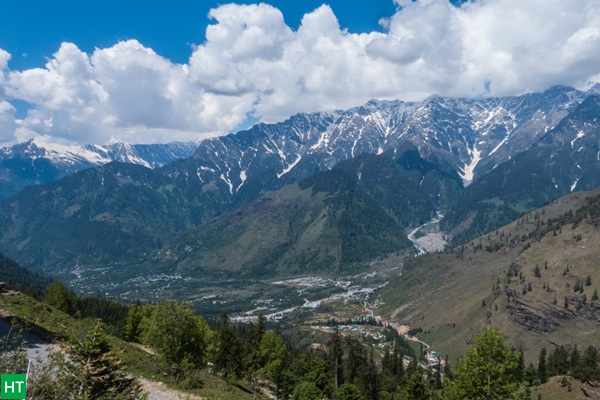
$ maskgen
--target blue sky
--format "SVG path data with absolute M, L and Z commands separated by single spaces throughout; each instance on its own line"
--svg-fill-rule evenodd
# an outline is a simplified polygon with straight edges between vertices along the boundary
M 372 99 L 422 100 L 434 94 L 455 97 L 505 96 L 544 90 L 558 83 L 583 89 L 600 80 L 600 0 L 399 0 L 354 0 L 314 1 L 273 0 L 260 4 L 245 0 L 232 3 L 198 0 L 145 1 L 13 0 L 4 2 L 0 14 L 0 146 L 36 137 L 63 143 L 104 143 L 118 141 L 145 143 L 198 139 L 226 134 L 256 121 L 279 122 L 298 112 L 328 111 L 358 106 Z
M 51 56 L 59 47 L 62 42 L 73 42 L 81 49 L 89 53 L 96 47 L 109 47 L 121 40 L 135 39 L 175 62 L 186 63 L 191 55 L 191 45 L 203 43 L 205 29 L 210 22 L 207 17 L 209 10 L 225 2 L 198 0 L 178 0 L 149 2 L 137 0 L 105 0 L 101 1 L 69 0 L 20 0 L 4 2 L 0 16 L 0 47 L 12 54 L 11 67 L 17 69 L 37 67 L 45 65 L 45 58 Z M 339 19 L 341 26 L 352 32 L 364 32 L 381 29 L 377 22 L 383 17 L 388 17 L 394 14 L 396 7 L 391 0 L 336 0 L 328 2 Z M 286 23 L 293 28 L 297 28 L 303 15 L 312 11 L 325 2 L 321 0 L 279 0 L 264 2 L 274 5 L 283 12 Z M 236 1 L 241 4 L 252 4 L 254 1 Z

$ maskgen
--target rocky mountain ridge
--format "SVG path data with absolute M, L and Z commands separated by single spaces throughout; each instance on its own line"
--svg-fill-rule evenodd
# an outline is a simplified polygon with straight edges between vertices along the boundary
M 160 167 L 177 159 L 189 157 L 195 150 L 198 144 L 191 142 L 177 142 L 165 144 L 130 144 L 119 142 L 103 146 L 97 145 L 70 146 L 58 144 L 35 138 L 15 145 L 0 148 L 0 199 L 6 198 L 17 193 L 22 188 L 30 185 L 48 183 L 81 170 L 106 164 L 115 161 L 140 165 L 150 168 Z
M 75 174 L 46 186 L 29 188 L 0 207 L 0 222 L 5 228 L 0 239 L 0 249 L 23 263 L 54 268 L 58 263 L 68 269 L 82 245 L 86 250 L 76 258 L 87 264 L 93 262 L 142 265 L 167 243 L 269 193 L 300 182 L 339 165 L 366 194 L 377 201 L 387 215 L 403 228 L 418 226 L 441 209 L 447 210 L 442 226 L 460 240 L 467 240 L 516 218 L 520 214 L 571 191 L 600 186 L 600 159 L 598 155 L 600 109 L 596 87 L 585 92 L 565 87 L 555 87 L 545 92 L 497 99 L 454 99 L 434 97 L 422 102 L 374 101 L 350 110 L 327 113 L 298 114 L 281 123 L 255 125 L 251 129 L 201 142 L 193 155 L 152 170 L 139 165 L 112 163 Z M 406 190 L 396 190 L 382 177 L 373 185 L 361 187 L 361 178 L 371 179 L 375 166 L 384 164 L 360 157 L 365 153 L 386 158 L 396 166 L 385 170 L 405 176 Z M 414 205 L 400 219 L 393 206 L 404 202 Z M 118 260 L 108 256 L 119 253 Z

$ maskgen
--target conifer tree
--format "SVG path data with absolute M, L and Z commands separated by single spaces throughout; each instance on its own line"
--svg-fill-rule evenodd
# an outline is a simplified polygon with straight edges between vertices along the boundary
M 545 348 L 542 348 L 538 359 L 538 363 L 537 376 L 541 383 L 545 383 L 547 380 L 546 356 L 547 355 L 546 350 Z
M 393 362 L 392 372 L 395 377 L 399 379 L 400 377 L 401 379 L 404 374 L 403 359 L 403 355 L 401 351 L 399 349 L 397 342 L 396 342 L 394 346 L 394 351 L 392 356 Z
M 532 362 L 526 369 L 525 369 L 523 377 L 524 381 L 526 381 L 531 386 L 536 378 L 537 372 Z
M 75 378 L 73 382 L 76 398 L 87 399 L 111 398 L 125 400 L 142 398 L 142 392 L 141 387 L 135 379 L 127 376 L 122 367 L 120 362 L 110 351 L 110 347 L 105 337 L 102 322 L 98 319 L 85 336 L 80 340 L 75 340 L 68 352 L 73 363 L 73 374 Z
M 518 351 L 518 358 L 517 367 L 515 370 L 515 377 L 516 381 L 521 382 L 524 378 L 525 367 L 524 360 L 524 356 L 523 349 L 520 347 Z
M 386 346 L 385 349 L 381 362 L 382 370 L 383 373 L 393 374 L 393 368 L 394 362 L 388 346 Z
M 574 346 L 569 359 L 569 364 L 571 371 L 577 367 L 578 365 L 579 367 L 580 359 L 580 354 L 577 345 L 574 345 Z
M 336 325 L 333 336 L 330 342 L 329 341 L 330 357 L 335 383 L 335 387 L 338 388 L 342 384 L 343 358 L 342 342 L 340 333 L 338 328 Z
M 599 359 L 598 354 L 598 350 L 594 346 L 590 345 L 586 349 L 580 361 L 577 366 L 572 369 L 572 373 L 575 378 L 584 382 L 591 382 L 595 381 L 600 380 L 600 367 L 598 364 Z
M 349 383 L 345 383 L 340 386 L 336 392 L 335 399 L 338 400 L 365 400 L 365 397 L 361 394 L 359 389 L 356 385 Z
M 224 374 L 227 378 L 238 379 L 241 377 L 243 369 L 242 360 L 243 350 L 242 345 L 233 328 L 229 323 L 229 319 L 226 312 L 221 312 L 221 326 L 218 335 L 218 344 L 215 356 L 215 366 L 218 371 Z
M 320 391 L 331 399 L 335 390 L 333 377 L 330 373 L 326 360 L 319 357 L 313 357 L 310 361 L 310 368 L 304 376 L 303 381 L 309 382 L 313 382 Z
M 407 382 L 405 386 L 406 398 L 417 400 L 428 400 L 430 396 L 429 390 L 425 381 L 423 377 L 423 372 L 420 368 L 416 368 L 418 369 L 410 375 Z
M 444 370 L 444 374 L 448 380 L 454 380 L 454 375 L 449 361 L 449 357 L 450 356 L 446 355 L 445 360 Z

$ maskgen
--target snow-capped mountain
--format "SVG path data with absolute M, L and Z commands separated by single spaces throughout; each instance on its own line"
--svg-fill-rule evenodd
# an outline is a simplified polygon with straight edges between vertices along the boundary
M 178 142 L 166 144 L 136 144 L 116 143 L 104 146 L 95 145 L 75 146 L 69 146 L 48 142 L 37 138 L 8 147 L 0 148 L 0 200 L 16 193 L 20 188 L 31 185 L 50 182 L 78 171 L 116 161 L 141 165 L 150 168 L 160 167 L 176 159 L 189 157 L 196 149 L 197 143 L 190 142 L 182 143 Z
M 584 92 L 561 86 L 543 92 L 513 97 L 484 99 L 457 99 L 433 97 L 422 102 L 374 101 L 346 111 L 298 114 L 281 123 L 255 125 L 251 129 L 201 142 L 192 155 L 151 170 L 134 164 L 113 163 L 73 174 L 57 182 L 28 189 L 0 205 L 0 250 L 26 263 L 70 269 L 73 255 L 83 246 L 87 249 L 81 263 L 112 262 L 122 265 L 132 260 L 152 262 L 159 252 L 163 260 L 168 259 L 163 246 L 223 214 L 249 203 L 245 213 L 252 213 L 254 200 L 259 199 L 262 218 L 269 218 L 269 198 L 260 196 L 292 184 L 302 184 L 307 178 L 336 165 L 388 213 L 392 205 L 405 204 L 410 218 L 402 222 L 404 228 L 421 223 L 426 213 L 445 208 L 444 227 L 456 237 L 466 240 L 510 221 L 525 211 L 574 190 L 583 190 L 600 185 L 600 102 L 596 87 Z M 124 144 L 119 150 L 90 146 L 71 152 L 54 150 L 70 160 L 84 153 L 87 164 L 132 154 Z M 27 170 L 26 166 L 34 163 L 36 172 L 52 164 L 48 156 L 33 158 L 35 142 L 12 149 L 6 162 L 19 159 L 16 154 L 29 155 L 14 171 Z M 229 243 L 241 233 L 235 230 L 222 237 L 222 228 L 201 239 L 213 243 Z M 376 183 L 369 168 L 386 163 L 361 157 L 362 153 L 382 154 L 389 166 L 381 169 Z M 134 155 L 152 166 L 150 159 L 139 152 Z M 404 178 L 395 181 L 385 178 L 393 172 Z M 340 167 L 340 162 L 351 159 L 351 167 Z M 391 182 L 407 182 L 403 189 Z M 294 214 L 292 206 L 279 210 Z M 362 179 L 374 181 L 363 187 Z M 407 197 L 416 193 L 415 199 L 407 202 Z M 239 208 L 229 216 L 236 219 Z M 264 221 L 255 221 L 258 230 Z
M 248 130 L 203 141 L 190 159 L 167 166 L 163 172 L 196 192 L 210 188 L 211 196 L 222 202 L 240 204 L 267 191 L 279 188 L 365 152 L 378 154 L 388 151 L 398 152 L 407 147 L 415 147 L 423 158 L 435 163 L 460 178 L 465 186 L 503 162 L 530 148 L 555 127 L 598 88 L 594 87 L 586 92 L 567 87 L 555 87 L 543 93 L 534 93 L 512 97 L 481 99 L 460 99 L 433 97 L 421 102 L 383 101 L 371 101 L 362 106 L 345 111 L 298 114 L 283 122 L 274 124 L 258 124 Z

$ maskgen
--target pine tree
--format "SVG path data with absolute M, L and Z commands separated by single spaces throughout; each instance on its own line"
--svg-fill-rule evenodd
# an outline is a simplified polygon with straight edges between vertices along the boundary
M 377 399 L 380 388 L 379 375 L 376 363 L 375 364 L 373 348 L 371 346 L 370 350 L 367 366 L 363 379 L 364 385 L 366 389 L 366 392 L 370 394 L 370 398 Z
M 260 367 L 259 364 L 259 349 L 262 338 L 266 331 L 265 325 L 266 319 L 262 313 L 258 315 L 256 324 L 250 324 L 250 329 L 249 336 L 245 342 L 245 347 L 244 352 L 246 356 L 245 365 L 246 370 L 245 372 L 249 380 L 253 382 L 258 378 L 256 375 Z
M 595 381 L 600 380 L 600 368 L 598 364 L 598 350 L 594 346 L 590 345 L 585 351 L 578 365 L 572 369 L 572 373 L 573 377 L 581 381 L 586 382 L 591 382 Z
M 303 381 L 312 382 L 329 398 L 333 398 L 334 386 L 333 377 L 330 372 L 327 363 L 327 361 L 319 357 L 311 357 L 309 369 L 304 376 Z
M 348 336 L 343 339 L 343 346 L 345 355 L 343 361 L 344 382 L 353 382 L 358 378 L 364 375 L 367 362 L 367 358 L 366 349 L 360 341 L 353 337 Z
M 393 362 L 392 355 L 389 350 L 389 346 L 386 346 L 381 362 L 382 370 L 383 373 L 393 374 L 393 367 L 394 363 Z
M 591 286 L 592 284 L 592 282 L 591 275 L 588 275 L 585 280 L 585 285 L 587 286 Z
M 346 400 L 363 400 L 364 398 L 360 392 L 359 388 L 355 385 L 350 383 L 345 383 L 340 386 L 336 392 L 335 399 Z
M 531 386 L 536 378 L 537 373 L 533 363 L 529 363 L 531 364 L 525 369 L 523 377 L 524 381 L 526 381 Z
M 454 375 L 449 361 L 449 357 L 447 354 L 445 358 L 444 373 L 445 377 L 449 380 L 454 380 Z
M 549 360 L 549 375 L 563 375 L 567 373 L 569 368 L 568 358 L 568 354 L 566 348 L 561 345 L 555 349 Z
M 342 365 L 343 367 L 342 359 L 343 355 L 342 346 L 342 342 L 338 327 L 336 326 L 334 330 L 334 334 L 330 342 L 329 341 L 330 356 L 334 378 L 335 378 L 335 387 L 339 388 L 342 383 Z
M 597 289 L 595 289 L 591 299 L 593 301 L 597 301 L 599 297 L 598 294 Z
M 579 353 L 577 345 L 575 345 L 571 353 L 569 360 L 569 365 L 571 370 L 575 369 L 578 366 L 580 362 L 580 353 Z
M 102 322 L 98 319 L 82 340 L 76 340 L 70 348 L 69 354 L 73 364 L 73 374 L 75 378 L 73 384 L 77 393 L 77 398 L 88 398 L 92 399 L 107 398 L 116 398 L 124 400 L 133 399 L 140 399 L 142 395 L 141 387 L 135 379 L 127 376 L 118 360 L 110 351 L 110 347 L 105 337 Z
M 242 345 L 233 328 L 229 323 L 229 319 L 226 312 L 221 312 L 221 325 L 218 336 L 218 344 L 214 362 L 217 370 L 222 373 L 228 378 L 237 379 L 241 377 L 243 369 L 242 360 L 243 350 Z
M 520 347 L 518 351 L 518 362 L 517 367 L 515 370 L 515 379 L 519 382 L 523 381 L 524 377 L 525 370 L 524 357 L 524 353 L 522 348 Z
M 423 377 L 423 372 L 420 368 L 409 376 L 404 389 L 405 389 L 406 397 L 412 400 L 426 400 L 430 399 L 430 394 L 426 383 Z
M 541 383 L 545 383 L 547 380 L 546 357 L 546 349 L 542 348 L 539 356 L 538 363 L 537 376 Z
M 442 376 L 441 360 L 438 357 L 438 362 L 436 366 L 435 377 L 435 385 L 436 389 L 440 389 L 443 387 Z
M 403 360 L 403 355 L 398 346 L 398 345 L 397 341 L 394 346 L 394 350 L 392 356 L 392 372 L 394 376 L 398 379 L 403 377 L 404 373 Z

